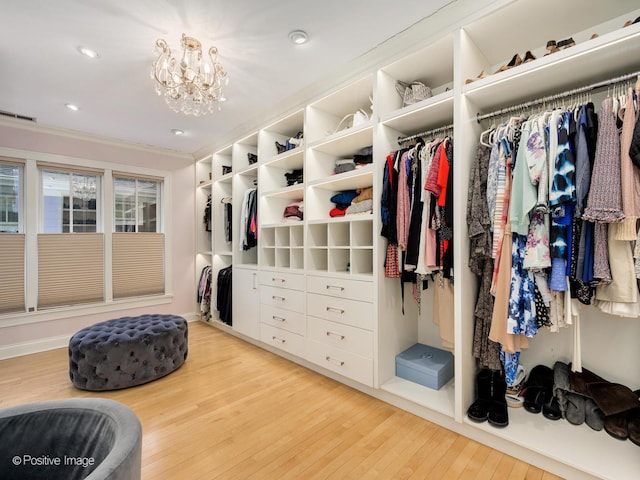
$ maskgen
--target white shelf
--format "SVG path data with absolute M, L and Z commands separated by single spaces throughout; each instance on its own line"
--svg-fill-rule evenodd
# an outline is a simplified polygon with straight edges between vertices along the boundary
M 585 424 L 575 426 L 563 419 L 556 421 L 546 419 L 542 414 L 533 414 L 522 408 L 508 408 L 509 427 L 497 429 L 486 422 L 480 424 L 471 421 L 465 416 L 465 423 L 490 433 L 517 445 L 523 446 L 545 456 L 561 462 L 599 478 L 615 480 L 637 480 L 640 467 L 640 454 L 637 447 L 631 441 L 620 441 L 611 437 L 603 430 L 598 432 L 593 430 Z
M 454 379 L 452 379 L 444 385 L 438 390 L 432 389 L 399 377 L 393 377 L 380 386 L 381 390 L 386 391 L 406 400 L 408 400 L 416 404 L 446 415 L 452 417 L 454 416 L 455 392 Z
M 359 126 L 345 129 L 327 137 L 322 140 L 310 145 L 311 149 L 339 157 L 353 156 L 360 149 L 366 146 L 372 145 L 373 125 L 371 121 Z
M 454 122 L 453 121 L 453 91 L 448 91 L 404 108 L 391 112 L 383 118 L 381 118 L 381 123 L 400 132 L 405 136 L 413 135 Z
M 294 185 L 277 189 L 266 191 L 261 196 L 268 197 L 281 198 L 293 200 L 302 200 L 304 195 L 304 186 L 299 184 Z
M 370 187 L 373 183 L 373 165 L 372 164 L 347 172 L 338 174 L 328 177 L 311 181 L 307 184 L 311 187 L 337 191 L 342 190 L 346 190 Z

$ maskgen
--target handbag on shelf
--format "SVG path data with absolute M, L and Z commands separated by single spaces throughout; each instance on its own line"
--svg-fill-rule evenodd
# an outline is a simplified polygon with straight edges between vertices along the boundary
M 224 175 L 228 174 L 232 172 L 232 167 L 230 166 L 222 165 L 222 175 Z
M 256 163 L 258 160 L 257 154 L 255 154 L 248 152 L 247 154 L 248 158 L 248 162 L 250 165 Z
M 397 80 L 396 83 L 396 90 L 397 92 L 403 100 L 403 107 L 405 107 L 429 98 L 433 96 L 431 89 L 427 86 L 419 81 L 415 81 L 408 83 Z
M 333 131 L 328 131 L 328 134 L 334 134 L 342 130 L 359 126 L 369 121 L 370 117 L 369 116 L 364 109 L 361 109 L 356 112 L 345 115 L 340 121 L 337 126 Z

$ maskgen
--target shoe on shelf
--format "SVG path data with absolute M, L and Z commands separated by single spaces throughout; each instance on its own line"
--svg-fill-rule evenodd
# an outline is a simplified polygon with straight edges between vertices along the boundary
M 548 53 L 545 54 L 545 56 L 558 52 L 559 50 L 557 46 L 557 44 L 555 40 L 549 40 L 547 43 L 546 50 L 547 48 Z
M 502 428 L 506 427 L 509 423 L 508 412 L 506 397 L 507 385 L 502 371 L 493 371 L 493 384 L 491 402 L 488 417 L 488 421 L 492 426 Z
M 605 417 L 604 422 L 604 430 L 611 436 L 619 440 L 626 440 L 629 436 L 627 416 L 627 412 L 623 412 Z
M 478 374 L 476 380 L 476 399 L 467 411 L 467 415 L 472 421 L 479 422 L 484 422 L 489 418 L 489 414 L 492 398 L 493 371 L 489 369 L 482 369 Z
M 531 61 L 536 60 L 536 58 L 529 49 L 525 54 L 524 58 L 522 62 L 523 64 Z
M 504 65 L 498 69 L 495 73 L 498 73 L 520 65 L 523 63 L 521 58 L 519 54 L 517 53 L 516 53 L 508 64 Z
M 553 396 L 553 386 L 554 376 L 552 369 L 544 365 L 537 365 L 531 371 L 524 385 L 522 393 L 524 397 L 524 407 L 528 412 L 536 414 L 542 412 L 543 408 L 546 403 L 550 402 Z M 554 408 L 550 404 L 549 409 Z
M 557 44 L 557 48 L 560 49 L 565 49 L 576 45 L 576 44 L 572 37 L 570 37 L 566 39 L 558 42 Z
M 627 20 L 623 26 L 623 27 L 627 27 L 637 23 L 640 22 L 640 17 L 637 17 L 635 20 L 631 21 L 632 20 Z
M 478 75 L 476 78 L 467 78 L 465 82 L 465 84 L 469 84 L 475 81 L 476 80 L 485 78 L 487 75 L 483 69 Z

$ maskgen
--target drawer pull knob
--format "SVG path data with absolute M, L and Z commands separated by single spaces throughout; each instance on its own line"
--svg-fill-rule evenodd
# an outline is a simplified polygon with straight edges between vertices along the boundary
M 333 290 L 331 289 L 342 291 L 344 291 L 344 287 L 340 286 L 330 285 L 326 285 L 326 289 L 329 290 Z
M 340 340 L 344 340 L 345 338 L 345 336 L 340 334 L 328 331 L 326 332 L 326 336 L 332 336 L 337 338 Z
M 272 317 L 274 321 L 275 320 L 282 322 L 285 322 L 286 320 L 285 318 L 273 315 Z
M 285 297 L 277 296 L 273 295 L 275 296 L 272 296 L 272 298 L 273 300 L 284 301 L 286 300 Z
M 275 336 L 272 336 L 272 339 L 277 342 L 283 344 L 287 341 L 286 340 Z
M 344 310 L 339 308 L 333 307 L 326 307 L 326 311 L 329 312 L 333 312 L 341 314 L 344 314 Z
M 344 361 L 333 359 L 329 356 L 325 356 L 327 362 L 333 363 L 341 367 L 344 366 Z
M 284 283 L 285 281 L 285 279 L 283 278 L 272 277 L 272 282 L 279 282 Z

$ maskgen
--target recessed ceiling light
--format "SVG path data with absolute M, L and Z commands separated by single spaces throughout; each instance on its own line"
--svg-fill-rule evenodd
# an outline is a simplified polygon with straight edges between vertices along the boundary
M 308 40 L 308 35 L 305 31 L 301 30 L 295 30 L 289 33 L 289 38 L 291 42 L 297 45 L 305 44 Z
M 78 49 L 81 54 L 87 57 L 91 58 L 95 58 L 99 57 L 99 55 L 96 51 L 86 47 L 80 46 Z
M 171 129 L 171 132 L 175 135 L 179 136 L 184 134 L 184 131 L 179 129 Z
M 69 103 L 66 103 L 65 106 L 68 109 L 74 111 L 78 111 L 79 109 L 79 107 L 77 105 Z

